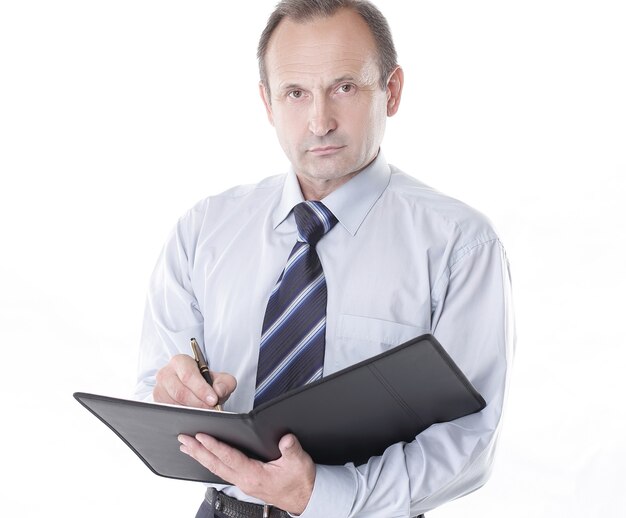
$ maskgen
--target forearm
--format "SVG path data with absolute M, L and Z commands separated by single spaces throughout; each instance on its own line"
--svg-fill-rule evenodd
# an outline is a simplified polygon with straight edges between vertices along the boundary
M 362 466 L 318 466 L 313 494 L 303 518 L 322 516 L 332 501 L 335 507 L 331 515 L 348 517 L 385 515 L 392 516 L 415 516 L 472 491 L 484 484 L 490 472 L 501 419 L 513 350 L 514 337 L 508 268 L 503 251 L 498 241 L 489 241 L 475 248 L 451 267 L 449 277 L 439 284 L 441 296 L 434 299 L 433 332 L 466 376 L 487 402 L 486 408 L 482 411 L 451 422 L 434 425 L 420 434 L 411 443 L 394 445 Z
M 436 425 L 421 434 L 418 439 L 408 444 L 396 444 L 387 449 L 382 456 L 373 458 L 363 466 L 318 466 L 313 494 L 303 518 L 327 516 L 347 517 L 372 516 L 415 516 L 430 510 L 450 500 L 471 492 L 484 484 L 490 471 L 497 434 L 495 430 L 485 430 L 481 433 L 476 433 L 474 416 L 469 416 L 452 423 Z M 468 433 L 468 426 L 473 432 Z
M 197 303 L 190 278 L 190 246 L 185 243 L 191 239 L 185 237 L 188 232 L 182 219 L 170 236 L 160 255 L 151 277 L 146 301 L 138 361 L 137 380 L 135 395 L 142 400 L 151 400 L 153 389 L 156 383 L 155 376 L 157 371 L 164 366 L 177 354 L 191 354 L 190 339 L 194 336 L 203 348 L 204 344 L 203 316 L 197 308 Z

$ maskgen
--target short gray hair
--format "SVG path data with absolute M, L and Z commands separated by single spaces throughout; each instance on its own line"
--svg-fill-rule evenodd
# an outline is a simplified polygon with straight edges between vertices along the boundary
M 297 22 L 303 22 L 310 21 L 316 18 L 325 18 L 330 17 L 343 8 L 351 9 L 362 17 L 368 26 L 374 38 L 378 53 L 378 61 L 380 76 L 379 81 L 382 89 L 386 89 L 387 81 L 392 72 L 397 66 L 397 55 L 390 28 L 386 19 L 383 15 L 373 4 L 366 0 L 281 0 L 270 16 L 260 38 L 257 51 L 260 79 L 269 92 L 269 87 L 265 65 L 265 58 L 271 37 L 278 25 L 285 17 Z

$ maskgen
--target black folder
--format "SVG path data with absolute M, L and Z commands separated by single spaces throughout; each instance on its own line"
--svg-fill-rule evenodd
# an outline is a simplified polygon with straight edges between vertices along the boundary
M 296 435 L 304 448 L 318 464 L 341 465 L 350 462 L 360 465 L 373 456 L 381 455 L 387 447 L 398 442 L 409 442 L 432 424 L 449 421 L 482 410 L 487 404 L 432 335 L 424 335 L 300 388 L 294 389 L 259 406 L 250 412 L 241 414 L 136 401 L 78 392 L 73 396 L 122 439 L 155 474 L 169 478 L 218 483 L 226 483 L 188 456 L 179 451 L 178 434 L 192 435 L 203 432 L 232 445 L 254 458 L 269 461 L 280 457 L 278 442 L 283 435 L 290 432 Z

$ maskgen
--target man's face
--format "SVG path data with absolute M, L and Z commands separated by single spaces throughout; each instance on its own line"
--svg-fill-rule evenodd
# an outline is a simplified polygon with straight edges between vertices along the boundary
M 329 180 L 341 183 L 366 166 L 375 158 L 383 137 L 387 115 L 394 113 L 400 98 L 390 101 L 391 91 L 381 89 L 375 42 L 368 27 L 359 15 L 349 10 L 341 10 L 330 18 L 320 18 L 304 23 L 298 23 L 286 18 L 279 24 L 271 38 L 265 60 L 270 93 L 261 84 L 261 91 L 270 121 L 275 127 L 280 144 L 301 180 Z M 388 113 L 389 103 L 393 109 Z

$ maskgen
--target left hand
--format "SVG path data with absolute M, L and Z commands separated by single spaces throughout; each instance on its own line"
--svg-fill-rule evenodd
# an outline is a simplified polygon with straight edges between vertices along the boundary
M 250 458 L 238 450 L 206 434 L 198 434 L 194 437 L 179 435 L 178 439 L 181 443 L 181 451 L 189 455 L 216 475 L 236 486 L 247 494 L 293 514 L 299 515 L 304 511 L 312 494 L 315 477 L 315 465 L 310 457 L 302 448 L 296 437 L 292 433 L 282 437 L 278 445 L 282 456 L 276 460 L 266 463 Z

